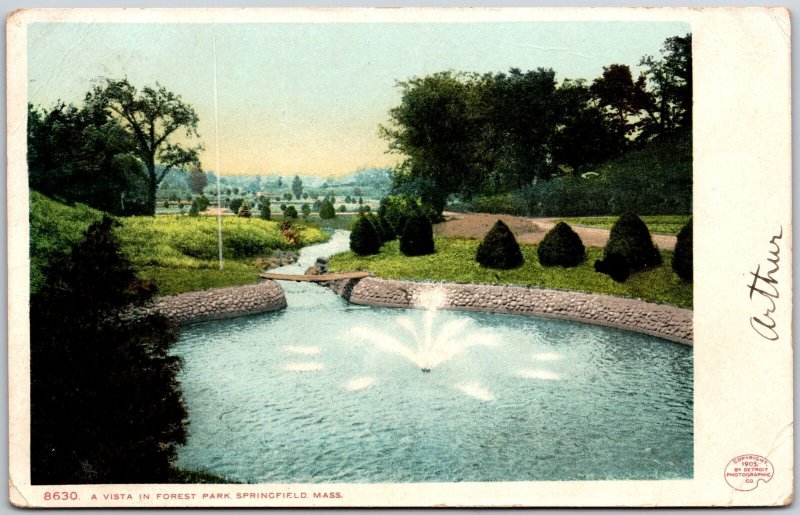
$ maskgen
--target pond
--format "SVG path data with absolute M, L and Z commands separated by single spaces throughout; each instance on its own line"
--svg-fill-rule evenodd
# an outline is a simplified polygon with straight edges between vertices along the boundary
M 375 308 L 351 305 L 327 289 L 313 284 L 282 282 L 289 306 L 283 311 L 186 327 L 172 352 L 184 358 L 180 379 L 190 417 L 187 444 L 180 448 L 178 466 L 215 473 L 240 482 L 417 482 L 692 478 L 693 468 L 693 365 L 692 348 L 636 333 L 578 323 L 512 315 Z M 336 231 L 330 242 L 303 249 L 299 263 L 277 270 L 301 274 L 317 257 L 347 249 L 347 231 Z M 435 358 L 420 356 L 419 345 L 434 347 Z

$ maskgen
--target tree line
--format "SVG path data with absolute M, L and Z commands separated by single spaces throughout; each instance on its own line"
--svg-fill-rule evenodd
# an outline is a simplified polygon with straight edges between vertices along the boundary
M 127 79 L 103 79 L 91 88 L 80 107 L 60 102 L 48 109 L 28 105 L 27 156 L 30 187 L 45 194 L 71 202 L 78 201 L 114 214 L 155 214 L 156 194 L 159 185 L 171 170 L 180 169 L 189 172 L 192 187 L 202 190 L 206 179 L 199 160 L 202 144 L 192 144 L 199 135 L 197 129 L 198 117 L 194 109 L 175 94 L 158 84 L 137 90 Z
M 399 82 L 401 101 L 389 114 L 389 122 L 379 128 L 391 151 L 406 156 L 393 172 L 393 191 L 420 197 L 438 212 L 443 210 L 449 196 L 455 194 L 467 199 L 479 194 L 497 194 L 535 185 L 538 181 L 563 176 L 576 176 L 595 165 L 616 157 L 662 136 L 690 130 L 692 117 L 692 85 L 691 34 L 669 38 L 664 42 L 660 57 L 645 55 L 639 63 L 642 71 L 636 79 L 627 64 L 612 64 L 603 68 L 603 73 L 590 83 L 583 79 L 565 79 L 558 84 L 554 69 L 539 68 L 527 71 L 513 68 L 506 73 L 464 73 L 447 71 Z

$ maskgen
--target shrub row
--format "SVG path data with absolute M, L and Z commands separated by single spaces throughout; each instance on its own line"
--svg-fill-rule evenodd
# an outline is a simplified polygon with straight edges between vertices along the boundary
M 596 271 L 608 275 L 617 282 L 623 282 L 634 272 L 659 266 L 661 262 L 661 255 L 652 240 L 650 233 L 643 221 L 634 213 L 625 213 L 613 225 L 601 260 L 597 260 L 594 265 Z M 547 233 L 536 250 L 541 266 L 551 266 L 574 267 L 583 262 L 586 255 L 585 248 L 578 234 L 566 223 L 560 222 Z M 513 234 L 506 224 L 498 220 L 484 238 L 477 250 L 476 261 L 486 268 L 511 269 L 522 265 L 523 257 L 518 244 Z M 692 281 L 692 230 L 690 221 L 679 233 L 672 264 L 673 268 L 678 276 L 687 281 Z

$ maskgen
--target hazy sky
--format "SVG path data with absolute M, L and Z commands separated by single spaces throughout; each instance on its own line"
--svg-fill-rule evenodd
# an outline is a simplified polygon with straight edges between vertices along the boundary
M 178 24 L 104 24 L 40 23 L 29 25 L 29 100 L 37 105 L 52 106 L 58 99 L 79 104 L 95 79 L 128 77 L 137 88 L 158 82 L 179 95 L 196 109 L 200 118 L 199 131 L 206 149 L 202 156 L 204 169 L 214 169 L 212 33 L 217 37 L 221 173 L 297 173 L 322 176 L 346 174 L 360 167 L 393 165 L 400 158 L 386 153 L 388 143 L 378 136 L 378 125 L 387 121 L 389 109 L 400 102 L 396 81 L 444 70 L 487 72 L 553 67 L 559 81 L 564 78 L 594 78 L 602 73 L 602 67 L 616 62 L 636 67 L 642 54 L 657 55 L 665 38 L 690 32 L 688 24 L 667 22 L 523 22 L 515 23 L 248 24 L 244 25 Z

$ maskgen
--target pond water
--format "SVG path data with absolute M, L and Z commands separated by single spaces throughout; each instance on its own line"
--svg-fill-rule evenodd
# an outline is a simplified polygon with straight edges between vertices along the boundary
M 190 417 L 188 443 L 179 450 L 179 466 L 205 470 L 242 482 L 410 482 L 691 478 L 693 470 L 693 367 L 692 348 L 641 334 L 571 322 L 498 314 L 373 308 L 350 305 L 329 290 L 313 284 L 282 282 L 289 306 L 280 312 L 187 326 L 173 351 L 184 359 L 180 379 Z M 330 242 L 303 249 L 299 263 L 279 270 L 301 274 L 317 257 L 346 249 L 348 232 L 337 230 Z M 420 357 L 426 346 L 449 349 L 435 359 Z M 428 374 L 420 368 L 432 365 Z

